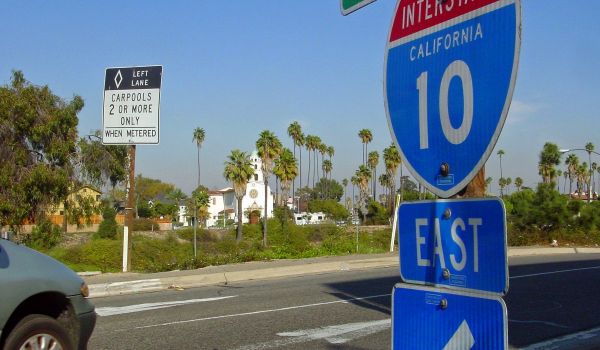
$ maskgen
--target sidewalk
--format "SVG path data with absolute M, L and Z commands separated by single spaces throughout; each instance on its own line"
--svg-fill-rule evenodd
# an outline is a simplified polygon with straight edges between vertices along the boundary
M 189 288 L 244 281 L 329 273 L 337 271 L 344 271 L 399 266 L 398 252 L 393 253 L 361 255 L 335 256 L 313 258 L 250 262 L 218 266 L 211 266 L 194 270 L 174 271 L 155 273 L 110 273 L 91 276 L 82 276 L 90 288 L 90 298 L 98 297 L 156 291 L 172 288 Z M 509 248 L 508 257 L 538 255 L 570 254 L 589 253 L 600 253 L 600 248 L 578 248 L 562 247 L 558 248 L 538 247 Z

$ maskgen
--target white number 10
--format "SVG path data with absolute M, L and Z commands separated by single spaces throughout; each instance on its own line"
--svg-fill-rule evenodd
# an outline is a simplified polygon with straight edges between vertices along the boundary
M 453 144 L 459 144 L 465 141 L 469 134 L 472 125 L 473 113 L 473 90 L 472 77 L 468 66 L 463 60 L 456 60 L 447 67 L 443 75 L 440 86 L 439 104 L 440 120 L 443 132 L 447 140 Z M 427 107 L 428 95 L 427 90 L 428 72 L 424 71 L 417 79 L 417 89 L 419 92 L 419 125 L 420 149 L 429 149 L 428 117 L 428 111 Z M 451 124 L 448 107 L 448 97 L 450 82 L 455 76 L 459 77 L 462 83 L 463 99 L 463 116 L 461 124 L 458 128 L 454 128 Z

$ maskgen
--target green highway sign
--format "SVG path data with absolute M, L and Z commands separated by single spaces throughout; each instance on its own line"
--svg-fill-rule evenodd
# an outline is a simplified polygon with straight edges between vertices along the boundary
M 342 15 L 346 15 L 359 9 L 375 1 L 376 0 L 340 0 L 341 9 Z

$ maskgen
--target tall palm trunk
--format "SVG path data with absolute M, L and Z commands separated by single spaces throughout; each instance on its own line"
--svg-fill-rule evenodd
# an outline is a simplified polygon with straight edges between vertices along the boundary
M 309 149 L 308 152 L 308 164 L 307 181 L 307 187 L 311 186 L 310 185 L 311 166 L 311 153 Z
M 302 147 L 299 147 L 299 167 L 300 181 L 299 188 L 302 188 Z
M 294 202 L 295 194 L 295 185 L 296 179 L 294 178 L 292 182 L 292 209 L 293 209 L 295 201 Z M 294 155 L 294 159 L 296 159 L 296 145 L 294 141 L 293 149 Z M 287 200 L 285 204 L 287 205 Z
M 240 198 L 237 198 L 238 203 L 237 208 L 238 214 L 237 212 L 238 220 L 237 231 L 236 236 L 236 240 L 238 243 L 241 242 L 242 238 L 242 197 L 238 197 Z
M 263 247 L 267 247 L 267 228 L 268 208 L 268 202 L 267 204 L 268 194 L 267 189 L 268 183 L 268 179 L 265 175 L 264 179 L 265 183 L 264 187 L 265 193 L 265 197 L 264 207 L 265 211 L 263 219 Z

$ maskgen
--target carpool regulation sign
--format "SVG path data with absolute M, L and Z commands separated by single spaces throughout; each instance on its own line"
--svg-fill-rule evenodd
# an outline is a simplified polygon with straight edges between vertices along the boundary
M 463 189 L 482 167 L 494 148 L 507 115 L 515 83 L 520 45 L 520 0 L 402 0 L 397 3 L 387 45 L 384 84 L 385 102 L 389 128 L 411 173 L 432 192 L 441 197 L 448 198 Z
M 162 79 L 162 66 L 130 67 L 107 68 L 105 76 L 104 93 L 102 143 L 109 144 L 133 145 L 140 144 L 159 144 L 159 121 L 160 91 Z

